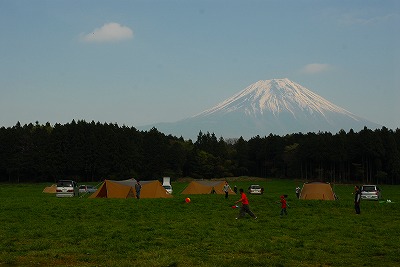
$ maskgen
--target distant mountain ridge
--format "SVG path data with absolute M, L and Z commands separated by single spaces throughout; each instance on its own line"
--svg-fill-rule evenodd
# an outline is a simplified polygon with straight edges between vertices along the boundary
M 325 131 L 335 133 L 343 129 L 347 131 L 351 129 L 358 131 L 365 127 L 372 129 L 380 128 L 381 125 L 368 121 L 332 103 L 302 86 L 288 79 L 281 79 L 261 80 L 253 84 L 231 97 L 211 108 L 191 117 L 172 123 L 159 123 L 149 126 L 139 127 L 139 129 L 147 129 L 155 127 L 162 132 L 186 138 L 195 139 L 200 131 L 214 133 L 225 138 L 236 138 L 241 136 L 246 139 L 259 135 L 264 136 L 271 134 L 282 135 L 301 132 L 303 133 Z

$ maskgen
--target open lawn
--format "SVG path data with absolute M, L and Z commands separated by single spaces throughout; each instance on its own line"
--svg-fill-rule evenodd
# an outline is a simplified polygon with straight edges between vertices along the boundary
M 54 194 L 41 193 L 46 184 L 0 184 L 0 266 L 281 266 L 400 266 L 400 186 L 381 186 L 383 199 L 390 199 L 393 203 L 380 203 L 376 201 L 361 201 L 361 215 L 355 215 L 353 205 L 353 185 L 334 185 L 339 201 L 308 201 L 295 199 L 294 189 L 300 182 L 276 179 L 257 183 L 266 189 L 264 195 L 249 195 L 250 207 L 259 219 L 246 218 L 235 221 L 238 210 L 230 208 L 239 196 L 230 196 L 227 201 L 223 195 L 190 195 L 191 203 L 184 203 L 185 195 L 179 194 L 188 183 L 173 183 L 174 199 L 118 199 L 56 198 Z M 281 194 L 288 194 L 288 216 L 280 218 L 280 204 L 276 204 Z M 254 182 L 230 182 L 230 186 L 246 188 Z

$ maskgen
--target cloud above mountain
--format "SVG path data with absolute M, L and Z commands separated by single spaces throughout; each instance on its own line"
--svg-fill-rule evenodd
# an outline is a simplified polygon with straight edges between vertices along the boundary
M 354 25 L 362 25 L 369 26 L 378 24 L 383 23 L 390 23 L 400 18 L 400 14 L 385 14 L 381 16 L 368 16 L 368 14 L 353 14 L 347 13 L 343 15 L 342 16 L 339 21 L 341 25 L 349 26 Z
M 82 42 L 89 43 L 103 43 L 118 42 L 131 39 L 133 38 L 133 30 L 126 26 L 123 26 L 118 23 L 112 22 L 110 23 L 105 23 L 102 27 L 94 29 L 92 32 L 86 34 L 86 33 L 81 34 L 80 38 Z
M 310 63 L 312 64 L 308 64 L 303 67 L 302 66 L 301 72 L 305 74 L 316 74 L 324 72 L 326 72 L 332 69 L 332 66 L 328 64 L 314 63 Z

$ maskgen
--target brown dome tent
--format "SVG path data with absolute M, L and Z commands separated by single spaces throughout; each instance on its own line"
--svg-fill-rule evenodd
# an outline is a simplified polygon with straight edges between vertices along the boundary
M 99 189 L 90 196 L 90 198 L 132 198 L 136 197 L 135 187 L 136 181 L 135 179 L 130 179 L 121 181 L 111 180 L 105 180 Z M 167 192 L 158 180 L 154 180 L 152 181 L 140 181 L 142 188 L 140 194 L 140 198 L 170 198 L 173 196 Z
M 46 186 L 42 192 L 45 193 L 56 193 L 57 184 L 53 184 L 53 185 L 47 187 Z
M 181 194 L 209 194 L 213 193 L 218 194 L 226 194 L 223 190 L 224 184 L 225 186 L 225 181 L 218 181 L 200 180 L 196 180 L 198 181 L 194 181 L 190 182 L 188 186 L 183 190 Z M 235 194 L 231 189 L 228 194 Z
M 317 182 L 310 182 L 304 184 L 300 194 L 300 199 L 309 200 L 336 200 L 335 195 L 330 184 L 329 183 Z

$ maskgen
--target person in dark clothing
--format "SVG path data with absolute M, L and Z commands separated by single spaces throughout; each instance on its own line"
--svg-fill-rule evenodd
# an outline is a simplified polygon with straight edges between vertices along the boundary
M 136 195 L 137 199 L 140 199 L 140 194 L 142 186 L 138 180 L 136 184 L 135 183 L 135 187 Z
M 296 196 L 299 200 L 300 197 L 300 193 L 301 189 L 300 187 L 296 187 L 295 192 L 296 192 Z
M 360 188 L 357 186 L 355 186 L 355 191 L 354 195 L 355 195 L 354 201 L 354 205 L 356 213 L 356 214 L 360 214 L 360 207 L 361 193 Z

